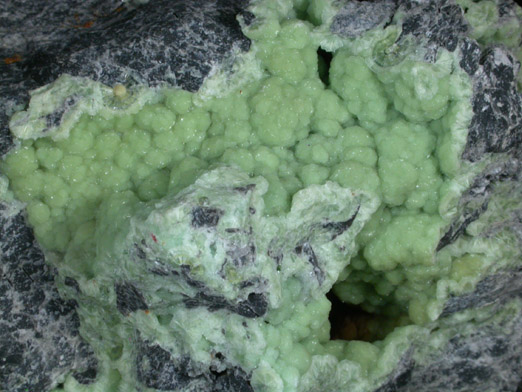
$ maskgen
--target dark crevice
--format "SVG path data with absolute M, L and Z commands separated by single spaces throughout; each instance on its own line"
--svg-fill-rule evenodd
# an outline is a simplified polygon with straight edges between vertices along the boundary
M 304 21 L 310 22 L 306 7 L 302 9 L 298 9 L 294 7 L 295 15 L 296 19 Z
M 372 341 L 371 336 L 368 330 L 367 325 L 368 321 L 373 315 L 367 312 L 355 305 L 344 303 L 331 291 L 326 295 L 332 306 L 329 315 L 329 319 L 331 327 L 330 332 L 330 340 L 353 340 Z
M 333 56 L 331 52 L 326 51 L 319 47 L 317 51 L 318 59 L 318 70 L 319 76 L 321 80 L 325 86 L 329 86 L 330 82 L 329 81 L 329 74 L 330 66 Z
M 356 340 L 360 341 L 373 342 L 384 339 L 395 327 L 400 325 L 399 318 L 394 318 L 380 314 L 371 313 L 366 311 L 360 306 L 343 302 L 331 291 L 326 295 L 332 306 L 329 314 L 330 330 L 330 340 Z

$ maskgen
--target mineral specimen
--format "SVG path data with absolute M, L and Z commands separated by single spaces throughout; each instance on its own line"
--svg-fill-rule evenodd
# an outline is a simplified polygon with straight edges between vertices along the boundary
M 105 391 L 467 391 L 471 390 L 514 391 L 521 388 L 522 298 L 522 188 L 520 176 L 522 102 L 518 89 L 522 31 L 520 8 L 508 1 L 414 1 L 344 2 L 321 0 L 156 2 L 81 4 L 75 14 L 59 4 L 38 10 L 51 24 L 32 26 L 25 41 L 18 34 L 32 23 L 29 3 L 21 2 L 18 17 L 7 21 L 1 51 L 6 60 L 2 73 L 9 82 L 2 87 L 4 158 L 0 166 L 10 183 L 2 179 L 2 300 L 0 384 L 4 390 Z M 16 138 L 13 148 L 6 124 Z

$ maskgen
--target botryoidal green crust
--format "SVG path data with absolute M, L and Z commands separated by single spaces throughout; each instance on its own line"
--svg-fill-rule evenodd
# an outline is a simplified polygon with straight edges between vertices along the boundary
M 490 308 L 449 314 L 448 305 L 453 297 L 472 292 L 483 277 L 520 263 L 520 246 L 506 224 L 491 235 L 483 235 L 501 215 L 507 223 L 519 205 L 520 185 L 505 185 L 513 190 L 492 197 L 488 211 L 470 225 L 465 235 L 437 252 L 440 237 L 459 211 L 459 200 L 481 170 L 510 157 L 488 157 L 474 165 L 461 160 L 471 116 L 472 84 L 459 64 L 459 49 L 452 53 L 440 47 L 433 63 L 424 62 L 422 50 L 397 41 L 401 32 L 396 20 L 384 28 L 371 29 L 357 38 L 343 38 L 330 32 L 330 24 L 340 5 L 331 1 L 258 1 L 250 6 L 256 21 L 242 29 L 253 42 L 249 53 L 236 56 L 232 73 L 218 68 L 196 94 L 177 89 L 113 88 L 82 78 L 67 75 L 33 92 L 28 109 L 12 116 L 10 128 L 22 142 L 0 165 L 16 198 L 27 204 L 28 218 L 49 262 L 58 268 L 57 283 L 63 295 L 78 302 L 82 336 L 91 344 L 99 360 L 96 383 L 84 386 L 68 375 L 60 392 L 198 390 L 219 374 L 232 369 L 257 392 L 374 391 L 395 370 L 413 345 L 430 347 L 431 352 L 415 351 L 414 358 L 419 365 L 450 340 L 461 324 L 495 313 Z M 325 294 L 332 289 L 341 300 L 392 321 L 388 324 L 367 325 L 377 342 L 330 340 L 329 303 Z M 318 47 L 333 52 L 327 86 L 320 79 L 317 52 Z M 149 350 L 165 358 L 161 384 Z M 49 129 L 45 119 L 54 113 L 62 113 L 60 125 Z M 508 307 L 520 312 L 521 302 L 513 301 Z M 295 18 L 307 10 L 310 22 Z

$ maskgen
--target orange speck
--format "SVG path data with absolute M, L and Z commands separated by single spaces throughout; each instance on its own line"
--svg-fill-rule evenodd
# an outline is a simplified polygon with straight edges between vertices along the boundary
M 22 57 L 18 54 L 13 55 L 15 56 L 4 58 L 4 63 L 8 65 L 18 62 L 22 60 Z
M 143 312 L 148 315 L 150 314 L 150 310 L 147 309 Z
M 94 22 L 94 20 L 90 20 L 82 24 L 77 24 L 69 25 L 66 27 L 71 27 L 77 29 L 89 28 L 93 26 Z

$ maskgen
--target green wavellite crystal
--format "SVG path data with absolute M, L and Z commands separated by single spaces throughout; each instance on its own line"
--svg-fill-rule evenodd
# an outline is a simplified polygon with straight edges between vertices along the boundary
M 71 376 L 65 380 L 63 391 L 109 391 L 157 390 L 152 386 L 144 387 L 134 358 L 141 343 L 159 344 L 175 358 L 191 358 L 195 373 L 216 363 L 216 352 L 225 357 L 228 365 L 244 370 L 254 391 L 371 391 L 391 372 L 411 340 L 427 335 L 427 325 L 437 320 L 446 299 L 461 287 L 472 290 L 491 257 L 472 246 L 453 246 L 435 254 L 436 247 L 451 218 L 459 195 L 460 161 L 471 113 L 471 83 L 459 65 L 458 54 L 440 49 L 433 64 L 408 55 L 383 67 L 376 54 L 396 27 L 372 30 L 355 39 L 336 38 L 319 24 L 335 6 L 328 1 L 312 1 L 308 7 L 311 22 L 296 19 L 291 2 L 264 1 L 252 7 L 258 19 L 242 31 L 253 41 L 249 54 L 238 56 L 239 74 L 222 92 L 215 89 L 223 75 L 218 72 L 196 94 L 173 88 L 131 88 L 125 93 L 86 79 L 64 75 L 54 83 L 34 91 L 27 111 L 15 114 L 10 126 L 21 142 L 0 164 L 16 197 L 27 204 L 27 217 L 50 262 L 58 267 L 61 294 L 78 299 L 82 336 L 93 346 L 100 365 L 96 383 L 82 386 Z M 331 340 L 328 316 L 332 305 L 325 295 L 332 289 L 338 298 L 376 316 L 365 323 L 366 335 L 356 334 L 349 340 Z M 57 128 L 44 132 L 43 116 L 54 111 L 71 93 L 80 98 Z M 476 35 L 489 40 L 490 30 L 474 25 L 474 15 L 485 10 L 491 25 L 497 16 L 486 2 L 469 4 L 468 16 Z M 326 85 L 319 74 L 317 52 L 320 46 L 333 53 Z M 69 276 L 79 283 L 80 293 L 73 293 L 62 281 Z M 198 390 L 197 376 L 178 390 Z M 294 1 L 295 9 L 303 13 L 307 2 Z

